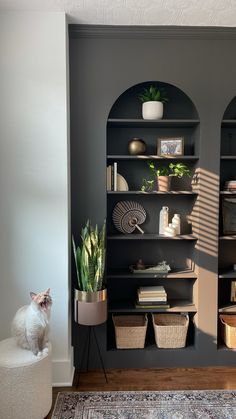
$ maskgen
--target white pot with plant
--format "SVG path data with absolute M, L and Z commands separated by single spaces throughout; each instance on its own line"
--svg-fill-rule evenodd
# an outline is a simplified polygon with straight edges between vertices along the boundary
M 158 88 L 155 86 L 151 85 L 148 89 L 145 88 L 143 92 L 138 96 L 142 103 L 142 115 L 143 119 L 150 120 L 158 120 L 163 118 L 163 104 L 167 102 L 169 100 L 168 99 L 165 92 L 163 88 Z
M 104 283 L 105 255 L 106 251 L 105 246 L 105 221 L 102 228 L 99 232 L 97 225 L 93 227 L 89 219 L 81 232 L 81 246 L 76 248 L 75 242 L 73 236 L 72 239 L 73 249 L 75 261 L 78 285 L 78 289 L 75 289 L 74 304 L 75 302 L 75 321 L 83 325 L 91 326 L 103 323 L 107 320 L 107 290 Z
M 166 166 L 162 165 L 156 166 L 153 161 L 148 161 L 148 165 L 151 172 L 151 180 L 144 180 L 144 184 L 141 188 L 142 191 L 150 192 L 153 188 L 155 178 L 157 181 L 158 191 L 165 192 L 170 191 L 171 185 L 171 181 L 172 177 L 182 178 L 186 176 L 187 177 L 191 177 L 191 171 L 186 164 L 180 163 L 171 163 Z

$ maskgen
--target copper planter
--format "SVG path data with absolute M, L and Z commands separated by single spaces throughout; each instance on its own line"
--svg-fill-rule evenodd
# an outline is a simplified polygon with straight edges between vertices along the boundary
M 171 177 L 169 176 L 158 176 L 157 178 L 158 190 L 164 192 L 170 191 L 171 181 Z
M 76 322 L 82 325 L 93 326 L 101 324 L 107 321 L 107 288 L 99 291 L 90 292 L 82 291 L 75 289 L 74 300 L 74 318 Z

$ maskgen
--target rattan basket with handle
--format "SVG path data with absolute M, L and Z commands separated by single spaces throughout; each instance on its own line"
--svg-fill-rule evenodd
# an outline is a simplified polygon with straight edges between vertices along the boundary
M 133 349 L 144 348 L 145 344 L 145 340 L 148 321 L 146 313 L 143 315 L 113 315 L 113 320 L 115 331 L 116 345 L 117 349 Z
M 186 314 L 152 314 L 153 324 L 155 335 L 155 339 L 157 347 L 162 348 L 178 348 L 185 347 L 188 328 L 189 322 L 189 316 Z
M 229 348 L 235 349 L 236 347 L 236 315 L 220 315 L 220 323 L 221 335 L 224 341 L 226 346 Z

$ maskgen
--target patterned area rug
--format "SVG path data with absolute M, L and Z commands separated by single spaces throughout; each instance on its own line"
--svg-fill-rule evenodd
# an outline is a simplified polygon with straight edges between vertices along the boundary
M 51 419 L 227 419 L 236 419 L 236 392 L 232 391 L 219 391 L 211 390 L 209 391 L 179 391 L 171 392 L 167 391 L 153 392 L 132 392 L 67 392 L 59 393 L 57 399 L 53 414 Z

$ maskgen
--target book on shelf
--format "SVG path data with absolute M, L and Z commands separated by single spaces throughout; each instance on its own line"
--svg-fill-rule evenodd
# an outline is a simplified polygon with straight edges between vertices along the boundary
M 155 303 L 157 304 L 152 304 L 146 303 L 148 304 L 143 303 L 145 304 L 140 304 L 140 303 L 136 301 L 135 306 L 135 308 L 140 309 L 138 308 L 149 309 L 164 309 L 162 310 L 168 309 L 170 308 L 170 304 L 167 302 L 164 304 Z
M 138 301 L 143 302 L 155 301 L 158 302 L 166 302 L 167 300 L 167 295 L 163 296 L 156 296 L 144 297 L 140 297 L 138 294 Z
M 108 166 L 107 167 L 107 191 L 111 191 L 112 189 L 112 181 L 111 183 L 112 175 L 112 166 L 110 165 Z
M 153 293 L 153 292 L 157 293 L 161 293 L 165 294 L 166 292 L 164 287 L 162 286 L 142 286 L 138 288 L 138 292 L 141 293 Z
M 151 287 L 140 287 L 137 291 L 138 301 L 143 302 L 155 301 L 156 303 L 161 302 L 166 302 L 167 300 L 167 294 L 163 286 L 155 286 Z
M 117 162 L 114 162 L 113 167 L 113 190 L 116 191 L 117 191 Z
M 149 301 L 145 301 L 147 302 L 138 300 L 137 299 L 136 304 L 141 305 L 159 305 L 163 306 L 167 304 L 167 300 L 163 301 L 155 301 L 157 300 Z
M 107 191 L 116 191 L 118 190 L 117 179 L 117 162 L 113 162 L 115 163 L 112 165 L 108 165 L 107 168 Z
M 146 298 L 154 296 L 159 297 L 157 296 L 163 297 L 167 295 L 166 291 L 165 293 L 158 293 L 154 292 L 146 293 L 140 293 L 138 290 L 138 295 L 141 297 L 148 297 Z

